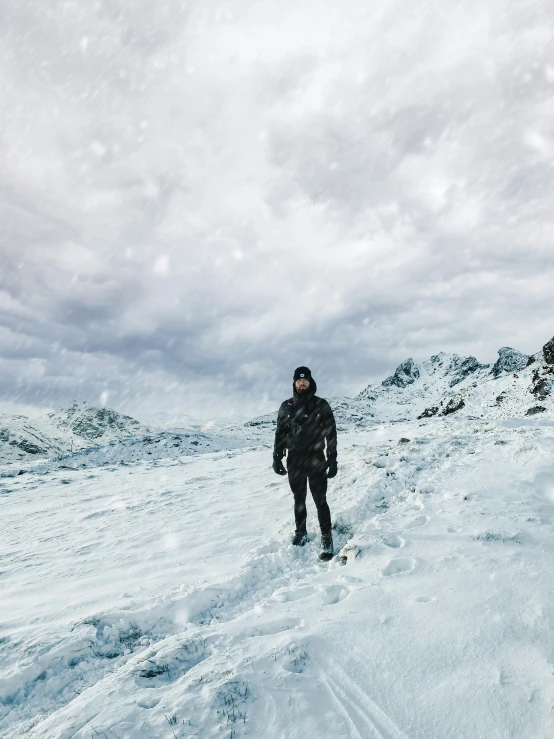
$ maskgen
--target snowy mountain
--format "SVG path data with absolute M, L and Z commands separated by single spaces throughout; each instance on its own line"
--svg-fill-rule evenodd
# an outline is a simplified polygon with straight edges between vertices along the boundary
M 378 384 L 368 386 L 354 398 L 327 398 L 333 409 L 339 430 L 362 429 L 375 424 L 447 416 L 458 413 L 463 416 L 485 418 L 504 418 L 542 413 L 553 410 L 551 391 L 554 379 L 554 339 L 536 354 L 529 356 L 509 347 L 503 347 L 498 352 L 498 360 L 492 365 L 482 364 L 473 356 L 466 357 L 442 352 L 417 365 L 411 357 L 402 362 L 391 376 Z M 244 424 L 245 428 L 268 435 L 275 430 L 277 411 L 252 419 Z
M 460 413 L 465 416 L 500 418 L 537 414 L 552 410 L 552 387 L 554 376 L 553 339 L 545 345 L 541 351 L 530 357 L 506 346 L 498 351 L 498 359 L 493 366 L 479 363 L 475 357 L 462 357 L 456 354 L 440 353 L 417 365 L 411 358 L 404 361 L 393 374 L 378 385 L 370 385 L 355 398 L 353 402 L 364 402 L 378 422 L 429 418 Z
M 92 406 L 84 402 L 80 403 L 75 402 L 66 408 L 46 415 L 47 420 L 53 427 L 71 435 L 71 438 L 80 440 L 84 443 L 96 442 L 100 440 L 107 442 L 141 434 L 147 434 L 149 429 L 133 418 L 110 409 Z
M 23 463 L 46 458 L 55 458 L 94 446 L 109 444 L 149 433 L 147 428 L 134 419 L 106 408 L 100 408 L 84 403 L 74 403 L 66 408 L 31 419 L 24 416 L 16 416 L 4 414 L 0 416 L 0 464 Z
M 146 426 L 133 418 L 110 409 L 74 402 L 68 407 L 31 420 L 24 416 L 0 415 L 0 476 L 15 476 L 18 472 L 32 470 L 36 472 L 61 468 L 89 467 L 110 464 L 128 464 L 141 461 L 241 448 L 261 442 L 258 434 L 232 433 L 233 429 L 216 428 L 203 430 L 199 424 L 190 421 L 183 429 L 183 417 L 159 418 L 156 426 Z
M 25 469 L 32 463 L 36 469 L 45 467 L 36 460 L 56 460 L 58 465 L 73 467 L 137 462 L 146 459 L 176 458 L 183 454 L 194 454 L 272 444 L 278 411 L 249 420 L 223 419 L 201 422 L 183 414 L 161 414 L 148 426 L 133 418 L 110 409 L 74 402 L 68 407 L 31 420 L 23 416 L 0 415 L 0 465 L 16 466 L 7 474 L 13 475 L 15 467 Z M 368 428 L 376 424 L 457 415 L 476 418 L 504 418 L 548 413 L 553 410 L 554 358 L 554 338 L 537 354 L 529 356 L 508 347 L 499 350 L 498 359 L 493 365 L 481 364 L 476 358 L 440 353 L 419 364 L 409 358 L 400 364 L 394 373 L 379 384 L 369 386 L 354 398 L 329 398 L 340 431 Z

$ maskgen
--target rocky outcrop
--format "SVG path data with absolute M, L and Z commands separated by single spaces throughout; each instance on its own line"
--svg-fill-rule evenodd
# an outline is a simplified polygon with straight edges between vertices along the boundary
M 463 399 L 459 394 L 451 397 L 443 399 L 438 406 L 432 406 L 427 408 L 418 416 L 418 420 L 421 419 L 437 416 L 442 417 L 452 414 L 462 409 L 466 405 Z
M 552 375 L 554 374 L 554 368 L 545 367 L 534 370 L 532 377 L 532 384 L 528 391 L 540 400 L 543 400 L 552 393 L 552 389 L 554 382 Z
M 546 408 L 543 406 L 536 406 L 529 408 L 526 413 L 526 416 L 530 416 L 538 414 L 546 411 Z
M 465 406 L 465 402 L 461 396 L 455 396 L 450 398 L 441 411 L 439 411 L 439 415 L 444 416 L 450 415 L 460 410 Z
M 451 388 L 460 383 L 470 375 L 481 369 L 487 369 L 489 365 L 480 364 L 476 358 L 472 356 L 465 358 L 459 357 L 455 354 L 455 358 L 452 363 L 451 370 L 453 376 L 449 384 Z
M 550 365 L 554 365 L 554 336 L 550 341 L 545 344 L 543 348 L 543 354 L 545 362 Z
M 424 410 L 422 414 L 418 416 L 418 420 L 426 418 L 429 418 L 437 415 L 439 411 L 439 406 L 430 406 Z
M 15 440 L 16 439 L 9 441 L 10 445 L 15 446 L 27 453 L 32 455 L 41 454 L 46 454 L 46 449 L 25 439 Z
M 413 358 L 408 358 L 396 369 L 394 374 L 383 381 L 382 384 L 385 387 L 393 387 L 404 388 L 414 383 L 420 376 L 420 371 L 418 365 L 414 363 Z
M 529 356 L 509 347 L 503 347 L 498 352 L 498 359 L 492 368 L 491 373 L 494 377 L 498 377 L 504 373 L 508 373 L 517 372 L 525 368 L 528 364 Z

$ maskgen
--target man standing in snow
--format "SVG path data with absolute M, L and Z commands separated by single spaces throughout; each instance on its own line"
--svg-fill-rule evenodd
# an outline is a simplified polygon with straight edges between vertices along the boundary
M 294 496 L 294 509 L 296 529 L 292 544 L 302 546 L 307 542 L 306 523 L 306 500 L 308 480 L 317 511 L 321 532 L 321 558 L 329 558 L 333 553 L 330 510 L 326 500 L 327 480 L 337 475 L 337 439 L 335 419 L 327 401 L 316 396 L 317 385 L 308 367 L 299 367 L 294 371 L 293 386 L 293 397 L 281 404 L 278 414 L 273 457 L 273 470 L 280 475 L 288 474 L 282 462 L 286 450 L 287 454 L 289 484 Z M 326 443 L 327 458 L 324 453 Z

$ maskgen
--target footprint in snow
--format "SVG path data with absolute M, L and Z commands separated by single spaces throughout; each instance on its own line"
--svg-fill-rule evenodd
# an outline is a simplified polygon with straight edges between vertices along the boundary
M 350 593 L 350 588 L 343 584 L 329 585 L 321 590 L 321 596 L 323 605 L 334 605 L 345 599 Z
M 415 566 L 415 560 L 411 558 L 398 558 L 390 561 L 388 565 L 383 569 L 382 574 L 384 577 L 388 577 L 407 573 L 413 570 Z
M 420 527 L 425 525 L 430 521 L 429 516 L 425 515 L 421 515 L 406 524 L 405 528 L 410 529 Z
M 142 696 L 136 699 L 136 705 L 141 708 L 148 709 L 154 708 L 160 701 L 160 697 L 147 695 L 146 696 Z
M 258 625 L 242 636 L 249 638 L 272 635 L 295 629 L 303 624 L 303 620 L 296 618 L 288 618 L 284 619 L 280 619 Z
M 318 591 L 312 586 L 307 586 L 305 587 L 301 587 L 289 590 L 279 590 L 274 593 L 272 597 L 275 600 L 279 602 L 287 602 L 299 600 L 309 597 Z
M 384 544 L 388 547 L 393 548 L 402 548 L 405 543 L 404 539 L 398 535 L 394 533 L 389 533 L 384 535 L 382 540 Z

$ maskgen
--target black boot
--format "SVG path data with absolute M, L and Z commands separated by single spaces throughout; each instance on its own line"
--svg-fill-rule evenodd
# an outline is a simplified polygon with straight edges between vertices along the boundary
M 308 541 L 307 531 L 296 531 L 292 540 L 292 544 L 296 546 L 304 546 Z
M 321 549 L 319 557 L 324 560 L 332 558 L 334 554 L 333 541 L 331 533 L 327 534 L 322 533 L 321 538 Z

